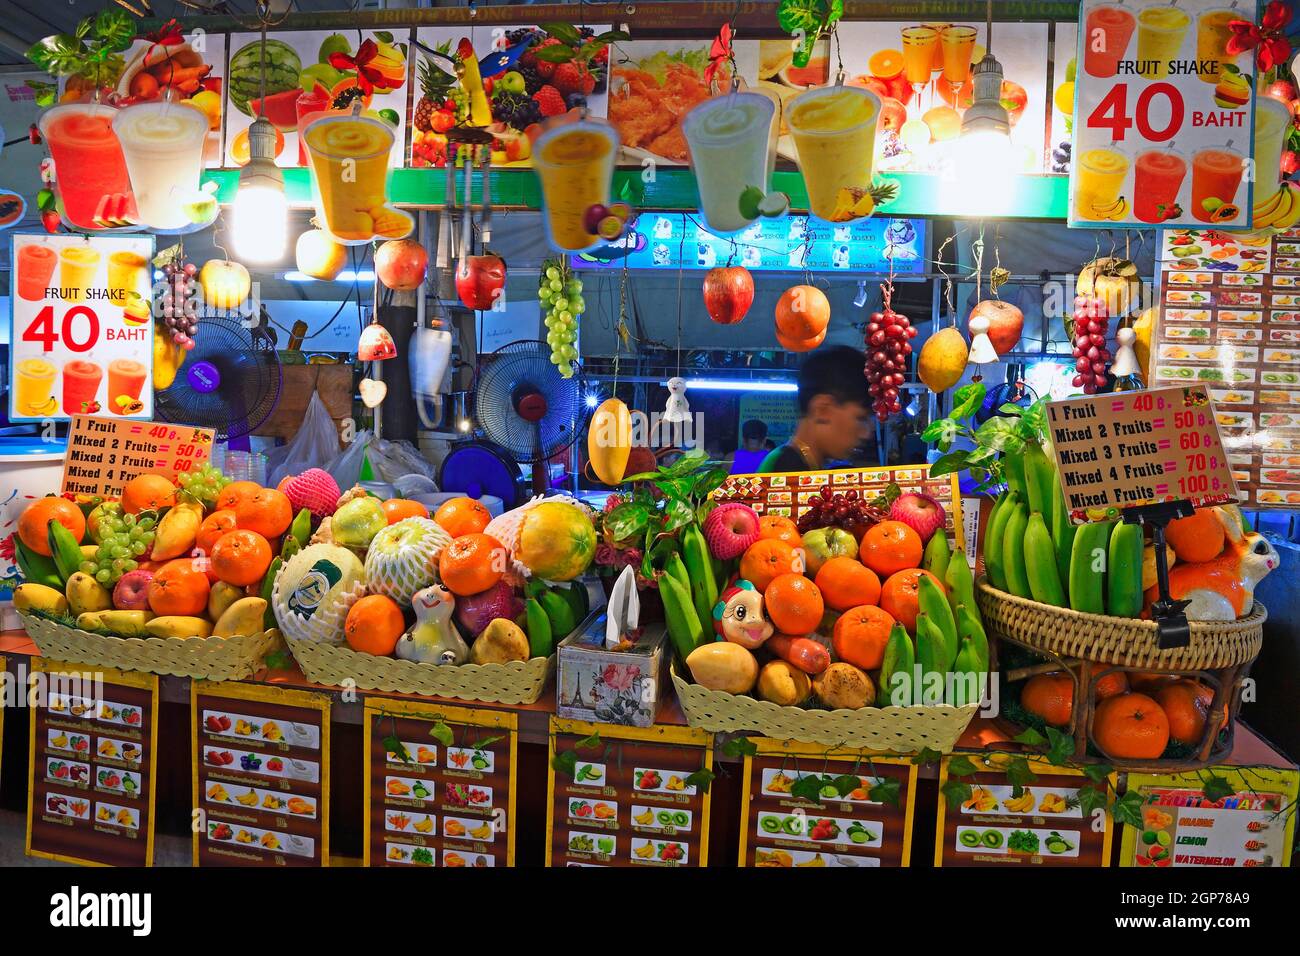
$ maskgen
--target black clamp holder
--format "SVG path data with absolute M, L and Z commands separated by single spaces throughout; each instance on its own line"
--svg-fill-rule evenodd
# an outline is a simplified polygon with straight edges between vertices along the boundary
M 1169 569 L 1166 552 L 1166 526 L 1174 519 L 1191 516 L 1195 511 L 1191 501 L 1184 499 L 1135 507 L 1124 510 L 1122 520 L 1126 523 L 1148 526 L 1152 529 L 1159 599 L 1152 604 L 1152 617 L 1158 628 L 1158 647 L 1163 650 L 1184 647 L 1190 643 L 1190 626 L 1184 612 L 1190 601 L 1173 600 L 1170 592 Z

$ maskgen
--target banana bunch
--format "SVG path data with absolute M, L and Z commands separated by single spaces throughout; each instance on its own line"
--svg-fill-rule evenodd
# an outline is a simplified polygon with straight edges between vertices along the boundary
M 1006 812 L 1018 814 L 1032 812 L 1035 806 L 1036 799 L 1030 789 L 1025 788 L 1020 797 L 1002 801 L 1003 808 Z
M 1253 230 L 1271 229 L 1279 231 L 1287 229 L 1300 222 L 1300 184 L 1288 181 L 1281 184 L 1277 190 L 1265 199 L 1255 204 L 1253 211 Z
M 719 593 L 715 568 L 699 525 L 690 524 L 680 532 L 681 553 L 671 553 L 664 562 L 664 573 L 659 577 L 660 595 L 664 605 L 667 628 L 675 648 L 683 660 L 697 647 L 706 642 L 706 627 L 711 630 L 712 610 L 718 599 Z

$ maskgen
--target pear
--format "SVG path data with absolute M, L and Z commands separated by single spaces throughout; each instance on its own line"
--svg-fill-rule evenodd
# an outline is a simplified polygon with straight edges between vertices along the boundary
M 77 616 L 90 612 L 106 611 L 113 607 L 111 594 L 91 575 L 78 571 L 70 576 L 65 585 L 65 593 L 71 614 Z
M 209 618 L 213 621 L 218 621 L 229 607 L 246 596 L 243 589 L 226 582 L 218 581 L 211 586 L 207 609 Z

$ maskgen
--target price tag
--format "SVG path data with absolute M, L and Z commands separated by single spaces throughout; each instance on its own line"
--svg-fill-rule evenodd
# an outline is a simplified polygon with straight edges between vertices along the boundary
M 1070 226 L 1103 228 L 1195 225 L 1209 223 L 1221 228 L 1246 229 L 1252 224 L 1256 164 L 1261 188 L 1276 189 L 1282 127 L 1255 142 L 1254 59 L 1252 50 L 1232 56 L 1225 51 L 1233 20 L 1256 21 L 1255 3 L 1230 9 L 1220 0 L 1182 0 L 1174 4 L 1131 7 L 1108 0 L 1088 0 L 1080 5 L 1073 122 L 1073 153 L 1070 164 Z
M 75 414 L 113 414 L 128 418 L 148 418 L 154 413 L 151 380 L 153 352 L 151 304 L 153 237 L 147 236 L 14 235 L 12 245 L 10 337 L 10 393 L 8 414 L 11 421 L 64 420 Z
M 1072 524 L 1116 520 L 1125 509 L 1178 500 L 1190 500 L 1196 508 L 1238 501 L 1238 494 L 1221 441 L 1214 406 L 1204 386 L 1190 386 L 1105 394 L 1048 403 L 1046 419 Z
M 78 494 L 113 499 L 119 498 L 124 484 L 132 478 L 145 473 L 164 475 L 174 482 L 179 475 L 200 468 L 209 460 L 215 432 L 210 429 L 164 423 L 128 421 L 78 415 L 73 417 L 69 432 L 61 490 L 63 495 Z

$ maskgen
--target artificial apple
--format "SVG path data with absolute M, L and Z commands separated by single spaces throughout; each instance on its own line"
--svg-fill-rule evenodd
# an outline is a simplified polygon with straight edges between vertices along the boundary
M 148 610 L 148 590 L 154 575 L 151 571 L 137 569 L 121 575 L 112 592 L 112 602 L 114 607 L 120 610 Z
M 703 295 L 706 311 L 714 322 L 723 325 L 738 324 L 747 313 L 754 299 L 754 284 L 750 272 L 741 265 L 711 268 L 706 274 L 703 284 Z
M 1290 82 L 1283 80 L 1279 80 L 1269 84 L 1264 91 L 1264 95 L 1276 99 L 1290 106 L 1292 101 L 1297 95 L 1296 87 Z
M 811 530 L 802 535 L 803 557 L 806 575 L 814 576 L 827 561 L 834 557 L 844 556 L 852 558 L 858 555 L 858 543 L 853 534 L 841 528 L 828 526 Z
M 375 273 L 384 286 L 396 291 L 415 291 L 424 280 L 428 263 L 428 255 L 422 244 L 412 238 L 385 241 L 374 254 Z
M 205 263 L 199 273 L 199 282 L 206 306 L 218 309 L 235 309 L 248 297 L 251 287 L 251 277 L 246 267 L 239 263 L 228 260 L 212 259 Z
M 758 514 L 748 505 L 738 503 L 728 503 L 717 506 L 706 518 L 701 528 L 710 552 L 719 560 L 728 560 L 741 556 L 760 536 L 760 526 Z
M 996 299 L 985 299 L 976 304 L 968 318 L 968 334 L 970 321 L 979 315 L 989 320 L 988 336 L 996 352 L 1001 355 L 1013 350 L 1021 338 L 1024 322 L 1024 316 L 1021 310 L 1011 303 Z
M 907 524 L 917 532 L 923 543 L 927 542 L 935 532 L 943 527 L 946 519 L 946 513 L 941 503 L 927 494 L 910 492 L 900 495 L 891 506 L 889 518 Z
M 331 282 L 339 275 L 346 261 L 346 248 L 320 229 L 312 229 L 304 232 L 298 237 L 295 248 L 295 257 L 297 269 L 312 278 Z
M 492 308 L 501 294 L 506 280 L 506 263 L 496 254 L 462 256 L 455 275 L 455 284 L 458 296 L 466 308 L 474 310 L 488 310 Z
M 906 109 L 900 101 L 891 97 L 885 97 L 881 99 L 880 116 L 880 128 L 897 132 L 907 120 Z

